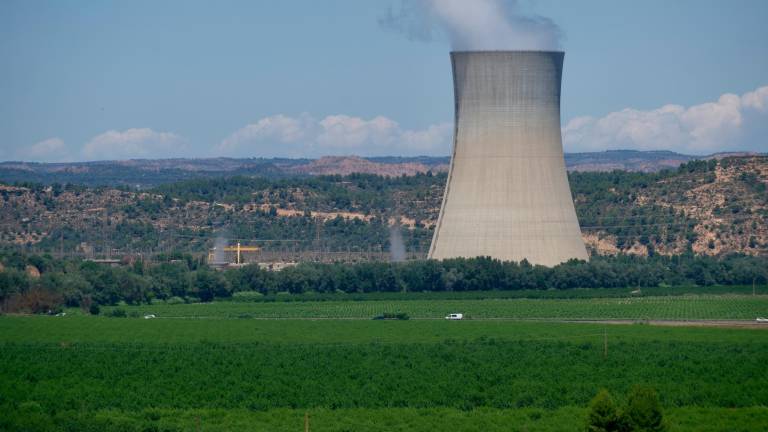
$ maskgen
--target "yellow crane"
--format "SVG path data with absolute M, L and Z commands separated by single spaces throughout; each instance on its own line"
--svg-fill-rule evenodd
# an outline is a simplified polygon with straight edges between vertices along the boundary
M 236 257 L 235 264 L 242 264 L 242 252 L 256 252 L 260 251 L 260 247 L 256 246 L 242 246 L 239 242 L 234 246 L 224 246 L 221 250 L 224 252 L 234 252 Z M 215 247 L 209 251 L 208 258 L 208 263 L 214 263 L 215 255 L 219 248 Z

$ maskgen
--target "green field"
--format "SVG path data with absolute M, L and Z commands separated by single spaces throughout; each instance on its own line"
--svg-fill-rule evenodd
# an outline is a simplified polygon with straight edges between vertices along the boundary
M 541 299 L 516 298 L 496 299 L 446 299 L 290 302 L 221 302 L 172 305 L 162 304 L 122 307 L 127 311 L 142 315 L 150 313 L 162 317 L 237 318 L 321 318 L 368 319 L 386 312 L 406 312 L 411 318 L 440 319 L 451 312 L 462 312 L 475 319 L 571 319 L 592 320 L 615 319 L 642 320 L 753 320 L 759 316 L 768 316 L 768 295 L 704 295 L 608 298 Z M 113 308 L 103 308 L 107 313 Z
M 551 323 L 486 320 L 450 322 L 443 320 L 381 321 L 363 320 L 282 320 L 226 319 L 229 307 L 286 308 L 294 313 L 324 306 L 339 307 L 332 302 L 320 304 L 222 304 L 163 306 L 181 316 L 194 309 L 216 311 L 219 319 L 139 319 L 78 316 L 52 317 L 0 316 L 0 430 L 196 430 L 238 430 L 303 431 L 304 413 L 309 413 L 313 431 L 468 430 L 581 430 L 589 400 L 603 387 L 612 391 L 619 402 L 634 384 L 650 384 L 658 390 L 672 430 L 756 430 L 768 423 L 768 330 Z M 429 306 L 418 300 L 413 305 L 427 311 Z M 346 302 L 350 308 L 359 308 L 358 302 Z

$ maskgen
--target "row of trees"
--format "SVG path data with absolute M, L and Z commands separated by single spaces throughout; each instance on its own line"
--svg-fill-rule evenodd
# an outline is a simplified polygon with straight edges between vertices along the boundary
M 551 268 L 527 263 L 503 262 L 488 258 L 411 261 L 404 263 L 323 264 L 305 263 L 279 271 L 264 270 L 255 265 L 219 272 L 188 256 L 165 257 L 165 261 L 150 264 L 138 260 L 129 266 L 111 267 L 88 261 L 55 259 L 49 256 L 29 256 L 14 252 L 0 256 L 3 267 L 0 273 L 0 301 L 8 309 L 23 309 L 38 312 L 49 309 L 58 302 L 70 306 L 111 305 L 122 302 L 137 304 L 150 302 L 154 299 L 180 301 L 209 301 L 231 297 L 234 293 L 246 291 L 268 295 L 282 292 L 297 294 L 312 292 L 329 293 L 418 292 L 547 289 L 648 287 L 689 285 L 705 286 L 749 284 L 767 279 L 768 258 L 735 255 L 719 259 L 710 257 L 687 255 L 671 257 L 598 257 L 589 262 L 573 260 Z M 45 299 L 42 305 L 34 299 Z
M 662 432 L 668 429 L 667 425 L 664 421 L 662 408 L 657 393 L 652 387 L 644 386 L 635 386 L 630 392 L 625 406 L 619 407 L 614 401 L 608 390 L 602 389 L 590 403 L 586 426 L 587 432 L 630 432 L 634 431 L 651 432 Z

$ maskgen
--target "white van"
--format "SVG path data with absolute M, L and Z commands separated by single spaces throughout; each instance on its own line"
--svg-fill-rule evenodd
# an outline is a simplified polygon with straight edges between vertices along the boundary
M 463 314 L 461 313 L 452 313 L 445 317 L 445 319 L 450 320 L 462 320 L 463 318 Z

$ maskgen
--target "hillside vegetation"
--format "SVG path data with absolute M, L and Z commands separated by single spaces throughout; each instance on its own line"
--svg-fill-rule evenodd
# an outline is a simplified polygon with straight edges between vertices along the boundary
M 202 251 L 212 246 L 216 236 L 256 244 L 268 249 L 364 251 L 389 249 L 391 224 L 401 225 L 407 250 L 425 253 L 429 245 L 442 198 L 446 175 L 428 173 L 411 176 L 389 177 L 361 174 L 273 179 L 244 176 L 196 179 L 162 185 L 150 191 L 54 184 L 49 186 L 27 183 L 0 186 L 0 243 L 42 251 L 78 251 L 84 254 L 116 249 L 131 252 Z M 570 173 L 570 183 L 584 238 L 592 253 L 603 254 L 673 255 L 688 252 L 713 256 L 736 252 L 753 255 L 765 254 L 768 246 L 768 157 L 738 157 L 685 163 L 676 169 L 652 173 L 618 171 Z

